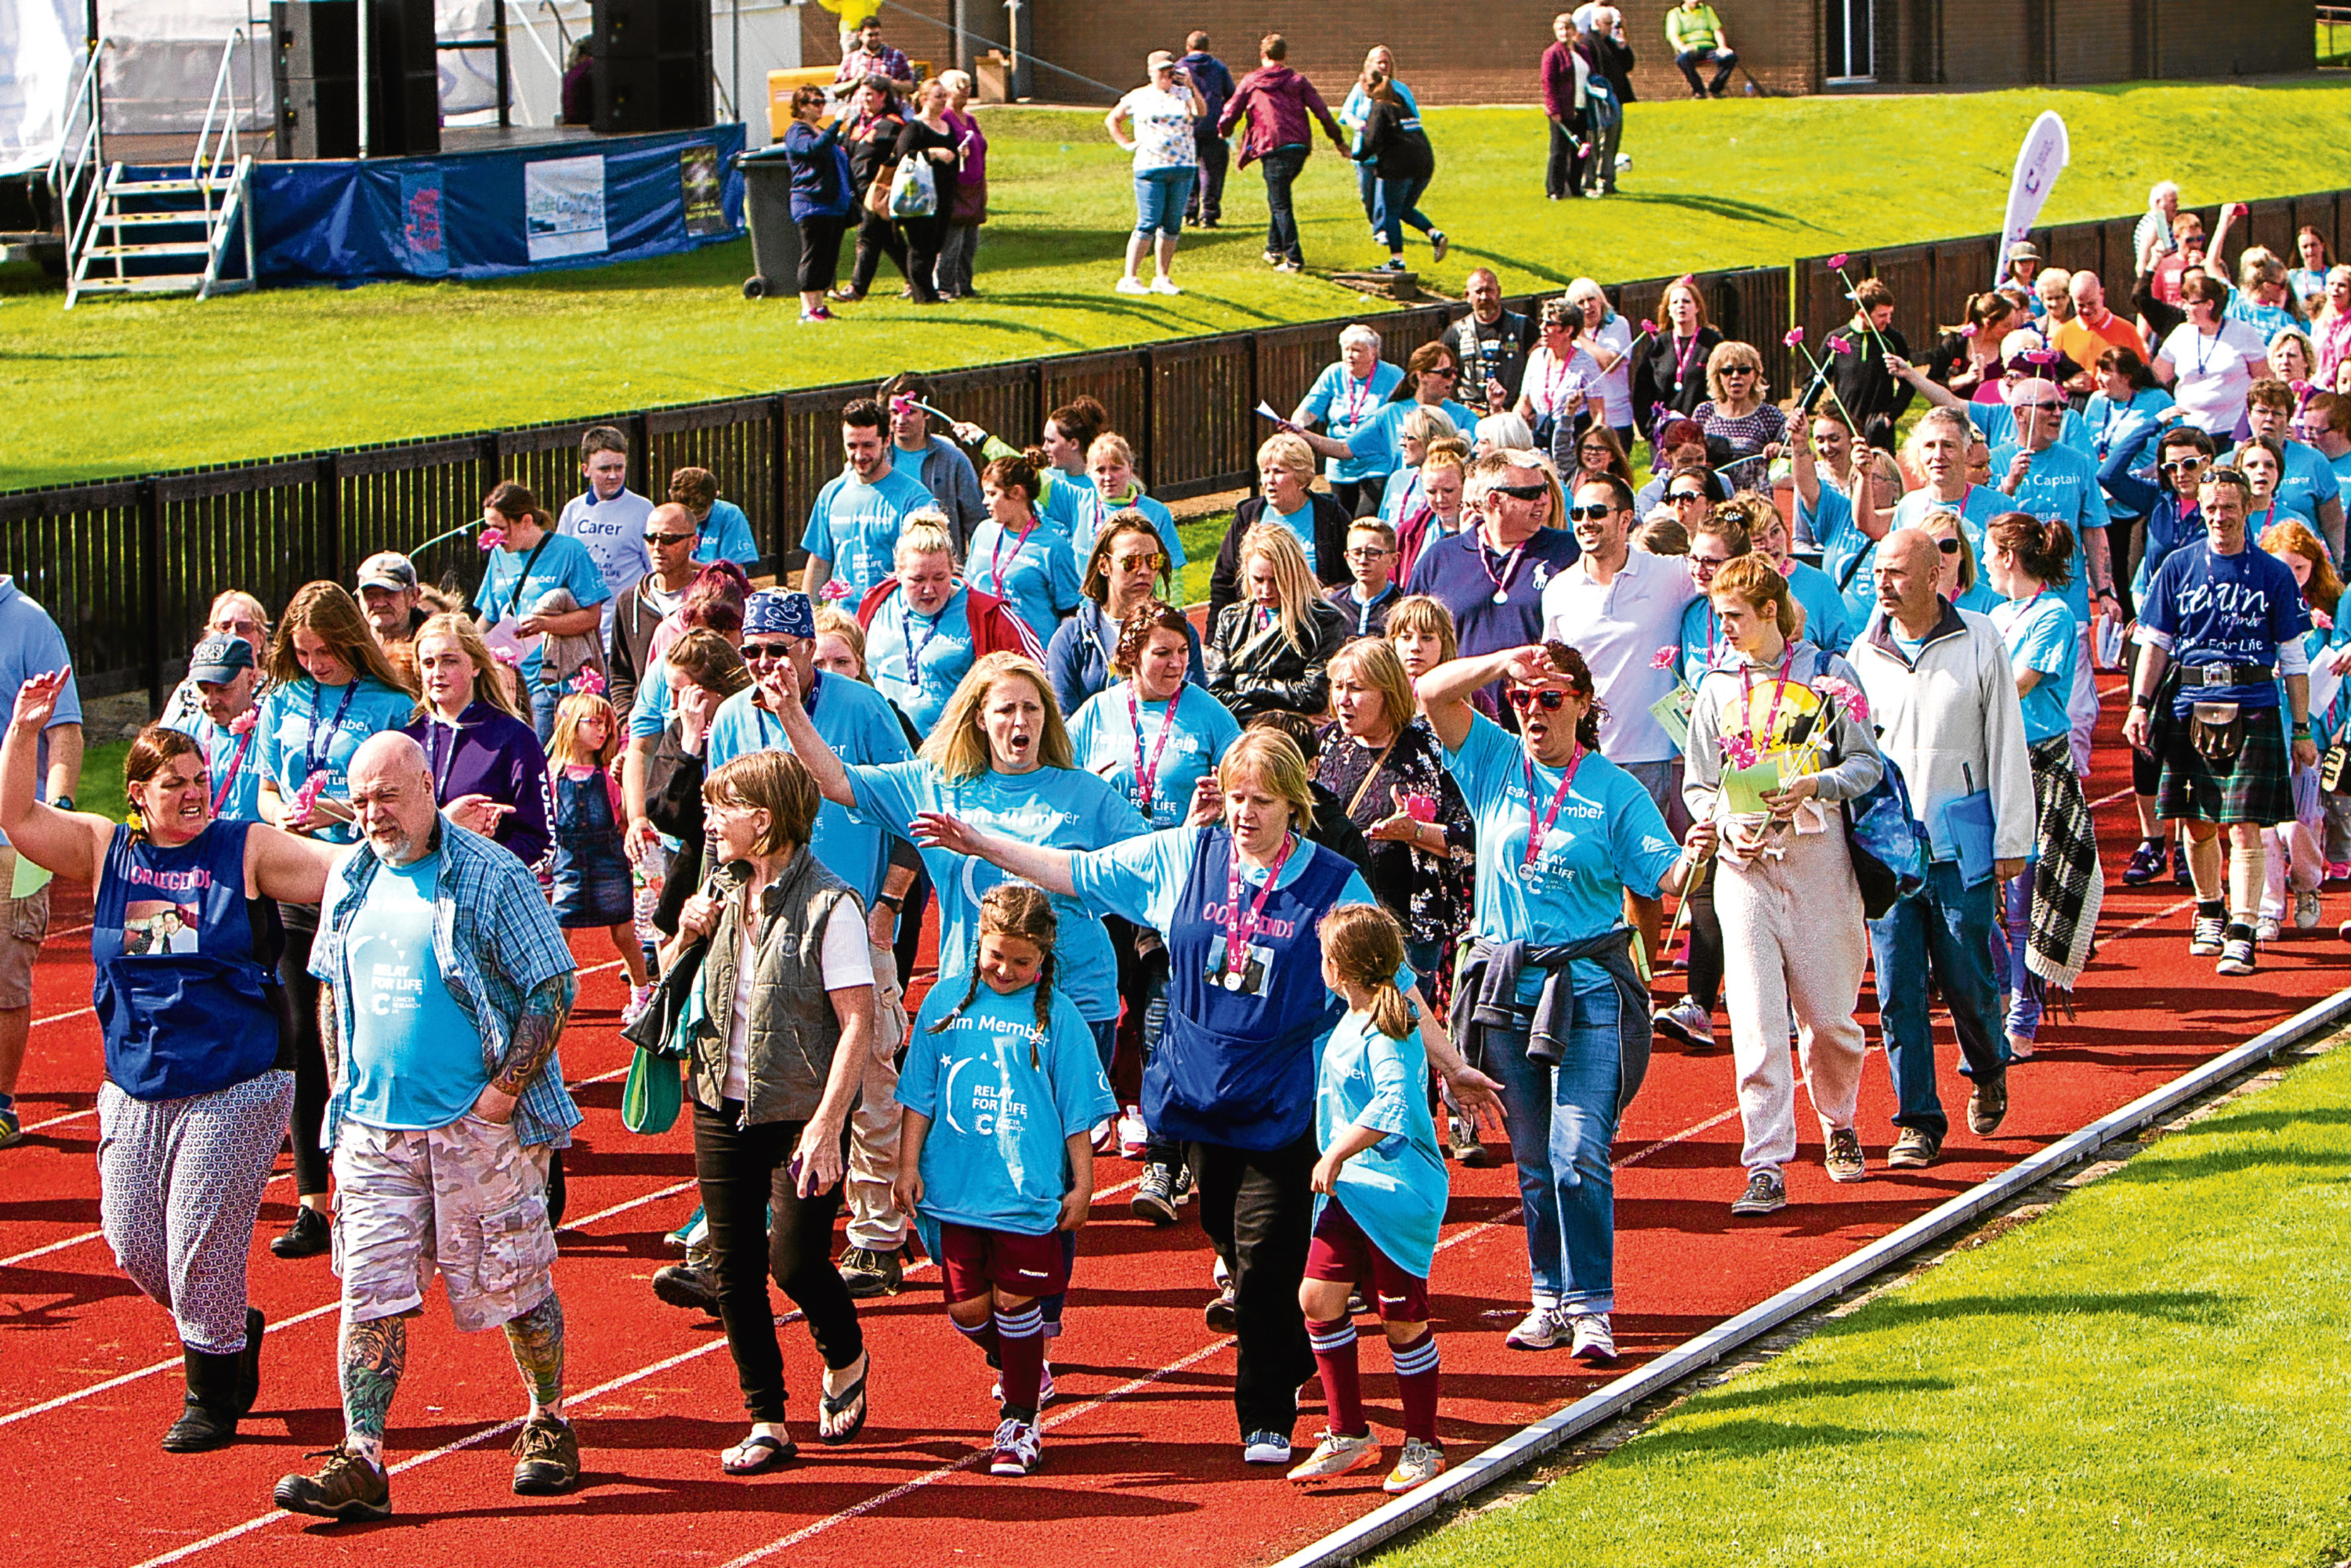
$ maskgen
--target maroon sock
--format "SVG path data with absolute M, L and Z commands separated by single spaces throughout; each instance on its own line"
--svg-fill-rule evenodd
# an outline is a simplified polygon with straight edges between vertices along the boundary
M 1033 1420 L 1039 1403 L 1044 1358 L 1044 1341 L 1041 1312 L 1033 1304 L 1012 1315 L 998 1310 L 994 1322 L 1001 1364 L 1002 1404 L 1007 1413 L 1025 1412 L 1024 1419 Z
M 1356 1330 L 1351 1318 L 1343 1317 L 1328 1322 L 1309 1322 L 1306 1325 L 1325 1396 L 1330 1432 L 1357 1437 L 1369 1430 L 1362 1407 L 1359 1375 Z
M 950 1319 L 956 1330 L 981 1349 L 990 1365 L 998 1365 L 1000 1361 L 999 1338 L 992 1315 L 974 1327 Z
M 1399 1385 L 1405 1435 L 1434 1445 L 1437 1441 L 1436 1425 L 1439 1382 L 1439 1357 L 1432 1330 L 1425 1326 L 1417 1338 L 1406 1343 L 1391 1343 L 1395 1367 Z

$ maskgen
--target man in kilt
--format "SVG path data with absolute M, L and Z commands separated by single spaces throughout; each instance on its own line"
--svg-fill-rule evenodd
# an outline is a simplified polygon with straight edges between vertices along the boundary
M 2256 970 L 2255 917 L 2265 878 L 2262 824 L 2292 820 L 2288 726 L 2280 719 L 2281 691 L 2290 721 L 2290 761 L 2306 768 L 2318 762 L 2308 714 L 2307 661 L 2301 640 L 2313 622 L 2287 564 L 2248 543 L 2249 483 L 2240 470 L 2222 465 L 2204 473 L 2197 495 L 2206 536 L 2176 550 L 2157 571 L 2141 602 L 2136 639 L 2142 648 L 2124 735 L 2134 747 L 2160 759 L 2160 814 L 2185 826 L 2196 903 L 2189 953 L 2218 957 L 2218 973 L 2248 976 Z M 2231 852 L 2224 892 L 2220 832 L 2226 829 Z

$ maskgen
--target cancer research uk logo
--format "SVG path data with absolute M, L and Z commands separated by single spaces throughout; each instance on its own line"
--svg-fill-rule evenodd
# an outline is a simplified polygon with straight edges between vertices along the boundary
M 602 154 L 534 162 L 525 166 L 525 202 L 528 258 L 535 263 L 604 253 L 609 247 L 605 214 L 605 171 Z

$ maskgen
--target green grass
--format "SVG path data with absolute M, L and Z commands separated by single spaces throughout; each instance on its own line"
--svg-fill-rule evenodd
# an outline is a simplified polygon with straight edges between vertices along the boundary
M 2342 1243 L 2351 1211 L 2351 1051 L 2337 1050 L 2154 1147 L 2037 1219 L 1860 1307 L 1765 1366 L 1697 1396 L 1653 1428 L 1532 1497 L 1380 1560 L 1384 1568 L 1489 1568 L 1687 1564 L 1818 1568 L 1824 1564 L 2294 1565 L 2333 1564 L 2351 1542 L 2346 1500 L 2351 1438 L 2340 1416 L 2351 1385 L 2340 1349 L 2351 1326 L 2351 1274 Z
M 876 376 L 1372 311 L 1378 306 L 1313 277 L 1274 275 L 1261 265 L 1263 195 L 1255 171 L 1233 176 L 1224 231 L 1184 236 L 1181 298 L 1125 298 L 1111 292 L 1133 212 L 1127 165 L 1091 112 L 990 110 L 992 211 L 980 254 L 980 299 L 930 309 L 877 298 L 829 329 L 799 329 L 789 302 L 741 300 L 747 243 L 642 264 L 510 281 L 273 290 L 214 301 L 96 302 L 68 313 L 17 267 L 0 292 L 0 402 L 12 414 L 0 454 L 0 489 L 499 426 Z M 1545 125 L 1532 109 L 1436 110 L 1428 117 L 1440 170 L 1425 206 L 1458 244 L 1432 284 L 1456 295 L 1471 266 L 1493 264 L 1510 292 L 1558 287 L 1578 274 L 1611 280 L 1779 262 L 1804 254 L 1988 232 L 1997 227 L 2015 147 L 2032 116 L 2052 106 L 2066 115 L 2075 153 L 2045 213 L 2053 223 L 2137 211 L 2153 178 L 2174 176 L 2196 204 L 2335 188 L 2344 183 L 2337 150 L 2351 134 L 2351 94 L 2337 87 L 2232 88 L 2201 85 L 1856 99 L 1822 98 L 1633 105 L 1624 146 L 1637 161 L 1618 200 L 1554 205 L 1539 197 Z M 1380 255 L 1364 232 L 1351 171 L 1324 146 L 1301 183 L 1305 248 L 1316 267 L 1365 266 Z M 2258 123 L 2264 155 L 2242 157 L 2244 127 Z
M 127 739 L 118 739 L 86 747 L 76 803 L 78 808 L 120 821 L 127 820 L 129 808 L 122 783 L 123 765 L 131 742 Z

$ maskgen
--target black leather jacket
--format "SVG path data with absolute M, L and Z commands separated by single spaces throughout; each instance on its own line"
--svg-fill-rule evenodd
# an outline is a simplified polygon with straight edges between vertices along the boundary
M 1319 598 L 1310 603 L 1312 640 L 1309 651 L 1302 654 L 1291 645 L 1278 622 L 1259 630 L 1254 605 L 1243 602 L 1225 606 L 1215 622 L 1205 654 L 1207 687 L 1244 726 L 1259 712 L 1285 709 L 1318 718 L 1329 706 L 1328 662 L 1346 640 L 1347 620 L 1336 607 Z

